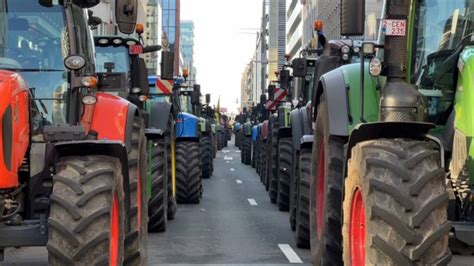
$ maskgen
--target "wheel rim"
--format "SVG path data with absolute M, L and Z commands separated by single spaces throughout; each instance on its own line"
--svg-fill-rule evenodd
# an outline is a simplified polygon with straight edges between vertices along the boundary
M 362 194 L 358 187 L 354 193 L 351 205 L 349 234 L 350 246 L 350 260 L 352 266 L 361 266 L 365 265 L 365 260 L 366 234 L 366 230 L 365 209 Z
M 325 149 L 323 141 L 321 139 L 320 148 L 319 161 L 317 175 L 317 182 L 316 201 L 317 221 L 316 226 L 317 226 L 316 230 L 319 237 L 321 237 L 322 232 L 323 220 L 324 196 L 325 162 Z
M 111 266 L 116 266 L 117 264 L 118 257 L 119 241 L 119 234 L 120 230 L 119 221 L 119 208 L 118 197 L 116 193 L 117 192 L 115 192 L 113 197 L 111 214 L 110 227 L 110 243 L 109 247 L 110 263 Z

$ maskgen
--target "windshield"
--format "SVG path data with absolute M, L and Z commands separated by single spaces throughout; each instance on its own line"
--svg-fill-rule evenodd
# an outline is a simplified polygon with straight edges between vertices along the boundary
M 191 100 L 191 95 L 187 95 L 187 94 L 185 95 L 181 95 L 179 96 L 180 104 L 180 111 L 192 114 L 193 112 L 193 110 Z
M 448 57 L 455 53 L 457 48 L 465 37 L 472 34 L 472 23 L 474 15 L 474 0 L 418 0 L 416 10 L 415 38 L 414 51 L 415 55 L 413 61 L 412 82 L 422 87 L 432 87 L 435 79 L 434 75 L 436 71 Z
M 34 97 L 38 98 L 36 102 L 37 110 L 33 115 L 33 125 L 36 130 L 40 124 L 61 123 L 66 123 L 66 112 L 65 99 L 68 86 L 66 73 L 63 62 L 64 58 L 69 54 L 69 46 L 63 9 L 59 4 L 54 4 L 50 7 L 41 6 L 38 0 L 0 0 L 0 68 L 19 72 L 26 81 Z
M 108 46 L 106 47 L 96 46 L 96 68 L 97 72 L 107 72 L 107 67 L 111 68 L 111 72 L 116 73 L 129 73 L 130 69 L 129 56 L 128 48 L 123 46 L 115 47 Z M 108 64 L 113 62 L 113 65 Z

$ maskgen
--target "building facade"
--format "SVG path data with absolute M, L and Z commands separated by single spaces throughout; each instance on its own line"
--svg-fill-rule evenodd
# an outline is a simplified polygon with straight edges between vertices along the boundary
M 163 33 L 167 40 L 168 46 L 169 44 L 169 49 L 175 53 L 174 68 L 174 75 L 177 76 L 181 74 L 180 67 L 180 59 L 182 59 L 180 53 L 181 49 L 180 48 L 180 0 L 162 0 L 163 8 L 163 19 L 162 17 Z
M 267 74 L 268 82 L 272 81 L 277 79 L 275 72 L 279 71 L 285 62 L 286 44 L 286 0 L 268 0 L 267 2 L 269 7 L 268 16 L 269 16 L 268 35 L 268 63 Z
M 299 0 L 288 0 L 287 3 L 286 18 L 287 16 L 286 31 L 286 52 L 291 60 L 295 57 L 297 57 L 303 46 L 303 42 L 302 38 L 303 34 L 303 23 L 302 19 L 303 13 L 303 6 Z
M 189 70 L 189 81 L 194 84 L 196 76 L 194 64 L 194 25 L 193 21 L 186 20 L 188 21 L 181 21 L 180 25 L 181 29 L 181 42 L 183 54 L 184 62 L 184 67 Z
M 147 13 L 147 21 L 146 28 L 148 29 L 146 33 L 146 42 L 150 45 L 162 45 L 163 32 L 162 23 L 162 18 L 163 14 L 162 9 L 162 0 L 148 0 Z M 161 53 L 159 52 L 145 54 L 144 58 L 146 62 L 148 71 L 150 75 L 159 75 L 160 71 Z

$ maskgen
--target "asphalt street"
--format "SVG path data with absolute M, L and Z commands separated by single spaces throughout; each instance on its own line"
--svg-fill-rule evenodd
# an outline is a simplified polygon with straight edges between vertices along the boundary
M 209 179 L 204 179 L 204 190 L 202 202 L 197 205 L 180 205 L 175 220 L 169 222 L 167 232 L 149 235 L 149 250 L 148 255 L 149 265 L 163 265 L 214 264 L 229 265 L 250 264 L 257 265 L 268 264 L 281 265 L 295 263 L 311 266 L 309 250 L 299 249 L 295 246 L 293 235 L 288 222 L 288 213 L 280 212 L 275 205 L 270 203 L 269 198 L 254 169 L 240 163 L 240 152 L 230 142 L 228 147 L 218 152 L 215 162 L 214 175 Z M 22 248 L 6 250 L 4 265 L 47 265 L 47 254 L 45 248 Z M 451 265 L 474 265 L 474 257 L 455 256 Z

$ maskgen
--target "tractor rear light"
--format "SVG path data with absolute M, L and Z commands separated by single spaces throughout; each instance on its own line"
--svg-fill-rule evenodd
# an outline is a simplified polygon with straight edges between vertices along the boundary
M 96 78 L 92 76 L 83 77 L 81 82 L 84 87 L 89 88 L 93 88 L 97 86 L 97 78 Z
M 123 42 L 123 40 L 118 38 L 114 39 L 112 40 L 114 41 L 112 41 L 114 45 L 121 45 Z
M 140 97 L 139 95 L 139 100 L 142 102 L 144 102 L 149 98 L 145 95 L 141 95 Z
M 79 70 L 83 68 L 85 66 L 86 62 L 85 58 L 79 55 L 73 55 L 66 57 L 66 59 L 64 61 L 64 65 L 70 70 Z
M 344 45 L 343 47 L 342 45 L 341 52 L 345 54 L 351 53 L 350 52 L 350 47 L 346 45 Z
M 344 61 L 348 61 L 350 58 L 349 54 L 344 53 L 342 56 L 342 58 Z
M 96 103 L 97 102 L 97 98 L 95 96 L 91 95 L 87 95 L 82 98 L 82 103 L 85 105 L 92 105 Z
M 380 75 L 382 71 L 382 63 L 380 59 L 376 57 L 374 58 L 372 58 L 369 63 L 369 73 L 374 77 L 380 76 Z
M 129 47 L 129 53 L 132 55 L 136 55 L 141 54 L 143 53 L 143 49 L 142 45 L 138 44 L 134 44 Z

